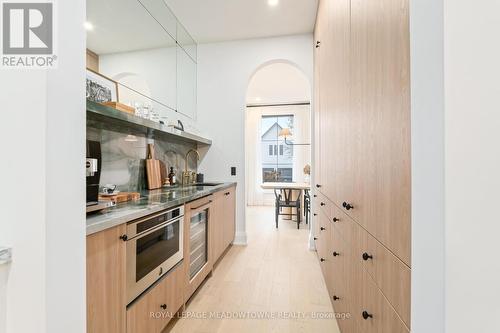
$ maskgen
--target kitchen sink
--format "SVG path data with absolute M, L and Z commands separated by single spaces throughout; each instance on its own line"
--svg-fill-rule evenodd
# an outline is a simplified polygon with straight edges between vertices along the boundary
M 217 186 L 222 184 L 224 183 L 197 183 L 195 184 L 191 185 L 193 186 Z

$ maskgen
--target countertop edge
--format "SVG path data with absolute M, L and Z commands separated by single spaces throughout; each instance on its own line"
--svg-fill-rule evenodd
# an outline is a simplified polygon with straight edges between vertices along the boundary
M 199 192 L 193 195 L 192 195 L 165 203 L 161 204 L 157 204 L 134 213 L 114 218 L 110 218 L 109 220 L 93 224 L 86 224 L 86 237 L 100 232 L 132 221 L 155 213 L 167 209 L 182 205 L 217 192 L 219 192 L 225 189 L 238 186 L 236 182 L 227 182 Z

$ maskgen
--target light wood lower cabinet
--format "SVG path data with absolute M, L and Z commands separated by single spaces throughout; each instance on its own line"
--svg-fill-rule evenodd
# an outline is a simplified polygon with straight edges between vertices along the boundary
M 236 187 L 232 187 L 214 194 L 214 200 L 212 204 L 212 215 L 211 232 L 212 236 L 211 240 L 212 256 L 214 264 L 218 261 L 224 252 L 234 240 L 235 234 L 235 219 L 236 197 Z
M 160 333 L 181 307 L 184 302 L 184 263 L 176 267 L 157 283 L 140 298 L 130 305 L 127 310 L 127 333 Z
M 183 261 L 158 281 L 131 304 L 127 304 L 126 295 L 126 242 L 121 237 L 126 234 L 126 224 L 121 225 L 87 236 L 87 333 L 148 333 L 161 332 L 173 316 L 192 295 L 211 271 L 215 260 L 219 258 L 234 239 L 235 231 L 235 205 L 236 187 L 234 186 L 198 200 L 185 204 L 185 213 L 183 247 L 184 254 Z M 208 224 L 207 261 L 195 276 L 190 276 L 190 223 L 191 217 L 206 210 L 208 217 Z
M 116 227 L 94 234 L 88 236 L 86 240 L 87 252 L 86 268 L 87 290 L 87 332 L 92 333 L 122 333 L 126 331 L 126 318 L 125 314 L 126 300 L 126 243 L 119 238 L 126 233 L 126 225 L 121 225 Z
M 235 238 L 235 230 L 236 208 L 236 187 L 232 187 L 222 192 L 224 192 L 223 200 L 223 204 L 222 204 L 224 215 L 222 224 L 224 225 L 223 232 L 224 250 L 231 244 L 232 244 Z

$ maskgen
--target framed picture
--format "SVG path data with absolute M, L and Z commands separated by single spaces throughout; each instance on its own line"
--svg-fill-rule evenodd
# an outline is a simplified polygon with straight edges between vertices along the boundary
M 86 80 L 86 98 L 89 100 L 100 103 L 109 102 L 118 102 L 118 87 L 117 82 L 111 79 L 88 68 L 87 67 Z

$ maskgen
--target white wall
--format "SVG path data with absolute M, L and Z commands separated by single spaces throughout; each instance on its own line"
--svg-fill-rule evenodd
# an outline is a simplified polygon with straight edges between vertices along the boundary
M 0 139 L 2 143 L 2 160 L 0 167 L 2 178 L 0 233 L 0 245 L 11 245 L 14 249 L 13 263 L 0 268 L 0 332 L 16 333 L 33 332 L 42 333 L 85 332 L 85 216 L 83 207 L 85 188 L 84 173 L 85 104 L 84 100 L 85 36 L 83 26 L 85 15 L 85 0 L 57 1 L 58 44 L 59 68 L 54 70 L 4 70 L 0 75 L 0 103 L 3 111 L 3 119 L 0 123 Z
M 412 127 L 412 291 L 411 295 L 412 323 L 412 331 L 416 333 L 444 333 L 444 297 L 444 252 L 445 248 L 444 221 L 444 81 L 443 58 L 443 11 L 442 0 L 422 0 L 420 1 L 410 1 L 411 43 L 411 99 Z
M 248 85 L 247 98 L 246 96 L 247 104 L 272 104 L 285 103 L 310 102 L 311 98 L 312 84 L 302 71 L 288 63 L 278 62 L 266 65 L 258 70 L 252 77 Z
M 285 37 L 239 41 L 221 43 L 199 44 L 198 52 L 198 127 L 203 129 L 206 134 L 213 139 L 213 145 L 200 163 L 199 171 L 205 174 L 207 179 L 238 182 L 237 199 L 237 209 L 236 244 L 246 244 L 245 221 L 245 161 L 244 140 L 246 93 L 249 81 L 253 73 L 264 63 L 275 60 L 287 60 L 297 65 L 307 76 L 311 82 L 313 74 L 312 35 L 298 35 Z M 237 166 L 237 177 L 230 176 L 230 166 Z
M 500 62 L 500 46 L 498 42 L 500 2 L 496 0 L 486 0 L 478 2 L 465 0 L 444 0 L 445 72 L 446 196 L 446 331 L 450 333 L 474 332 L 479 333 L 500 332 L 500 265 L 497 258 L 500 229 L 498 209 L 500 197 Z

